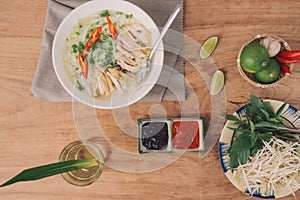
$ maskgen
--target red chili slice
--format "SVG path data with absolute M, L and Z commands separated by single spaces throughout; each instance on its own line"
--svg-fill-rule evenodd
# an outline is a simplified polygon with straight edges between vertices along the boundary
M 92 45 L 97 43 L 98 42 L 100 38 L 102 33 L 102 29 L 101 27 L 97 27 L 93 32 L 89 39 L 88 40 L 85 46 L 85 50 L 87 50 L 88 51 L 91 47 Z
M 82 72 L 83 77 L 86 79 L 87 79 L 88 75 L 88 62 L 86 58 L 85 54 L 81 53 L 78 55 L 79 66 L 80 65 Z
M 112 36 L 116 41 L 118 34 L 118 33 L 115 26 L 112 22 L 108 16 L 106 16 L 106 18 L 108 25 L 109 30 Z

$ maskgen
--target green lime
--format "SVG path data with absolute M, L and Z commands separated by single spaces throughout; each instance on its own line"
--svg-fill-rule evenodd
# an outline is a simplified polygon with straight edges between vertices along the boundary
M 211 80 L 210 85 L 210 94 L 213 95 L 217 95 L 222 89 L 224 85 L 224 73 L 222 71 L 218 70 L 214 73 L 214 74 Z
M 279 63 L 274 59 L 270 59 L 270 64 L 265 69 L 254 74 L 255 79 L 259 82 L 261 83 L 265 83 L 266 84 L 275 82 L 279 77 L 281 71 Z
M 200 51 L 200 58 L 203 59 L 204 59 L 210 56 L 214 50 L 218 42 L 218 38 L 217 36 L 213 36 L 213 37 L 208 38 L 204 43 L 201 48 Z
M 262 70 L 269 65 L 270 60 L 268 52 L 266 48 L 265 47 L 258 43 L 251 43 L 244 47 L 241 53 L 240 59 L 240 63 L 243 69 L 246 71 L 251 73 L 255 73 Z

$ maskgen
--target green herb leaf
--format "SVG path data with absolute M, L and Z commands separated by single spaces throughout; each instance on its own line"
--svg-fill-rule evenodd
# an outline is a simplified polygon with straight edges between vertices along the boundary
M 25 170 L 20 173 L 19 174 L 3 184 L 0 187 L 2 187 L 18 182 L 25 181 L 29 181 L 41 179 L 47 177 L 66 172 L 70 171 L 77 170 L 84 168 L 87 168 L 99 165 L 99 161 L 95 159 L 85 159 L 83 160 L 72 160 L 45 165 L 28 169 Z
M 238 157 L 240 162 L 242 165 L 246 163 L 250 155 L 250 149 L 245 149 L 241 151 L 240 150 L 239 156 L 240 157 Z
M 251 133 L 252 135 L 254 133 L 255 127 L 254 123 L 250 120 L 249 119 Z
M 276 137 L 284 140 L 295 141 L 295 142 L 299 141 L 299 137 L 295 134 L 289 133 L 286 133 L 282 134 L 276 134 Z
M 259 98 L 254 95 L 251 94 L 250 97 L 250 102 L 251 106 L 256 107 L 261 107 L 262 103 L 262 102 Z
M 256 124 L 255 123 L 256 128 L 260 128 L 262 130 L 290 130 L 290 129 L 281 124 L 275 124 L 271 122 L 263 121 L 260 122 Z
M 236 125 L 243 126 L 247 125 L 247 123 L 243 121 L 237 121 L 233 124 Z
M 247 161 L 250 155 L 250 149 L 244 149 L 246 150 L 236 151 L 231 151 L 229 155 L 230 157 L 230 166 L 231 168 L 235 168 L 239 166 L 241 164 L 245 164 Z
M 250 149 L 252 147 L 250 135 L 248 134 L 240 134 L 240 135 L 236 137 L 236 138 L 233 142 L 231 146 L 231 151 L 240 151 L 246 149 Z
M 258 136 L 263 140 L 267 141 L 271 139 L 273 134 L 271 133 L 273 132 L 263 132 L 265 133 L 260 133 Z
M 229 152 L 230 160 L 230 166 L 232 169 L 238 167 L 239 165 L 238 156 L 239 158 L 239 152 L 237 151 L 231 151 Z
M 231 114 L 224 114 L 220 116 L 224 117 L 226 120 L 235 121 L 242 121 L 240 119 L 235 116 Z
M 250 156 L 252 156 L 256 153 L 261 149 L 263 148 L 263 142 L 260 140 L 258 140 L 254 143 L 253 148 L 251 148 L 250 152 Z
M 282 119 L 278 118 L 271 118 L 267 120 L 268 122 L 277 123 L 282 123 L 283 122 Z
M 251 137 L 251 141 L 252 147 L 254 146 L 257 141 L 258 136 L 257 135 L 259 134 L 255 132 L 251 134 L 250 137 Z
M 260 108 L 260 110 L 263 114 L 266 120 L 270 119 L 270 117 L 269 113 L 262 108 Z
M 269 101 L 263 101 L 263 105 L 265 110 L 268 112 L 271 117 L 275 117 L 276 115 L 273 108 L 270 103 Z
M 251 132 L 251 131 L 247 129 L 241 128 L 227 127 L 228 129 L 239 132 L 240 133 L 250 134 Z

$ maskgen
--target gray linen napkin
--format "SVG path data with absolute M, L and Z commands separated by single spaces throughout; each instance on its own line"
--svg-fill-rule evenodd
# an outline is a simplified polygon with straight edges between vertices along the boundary
M 72 101 L 72 97 L 64 90 L 57 78 L 52 63 L 52 58 L 51 53 L 53 40 L 59 25 L 66 16 L 75 8 L 88 0 L 49 0 L 42 42 L 40 51 L 40 55 L 31 89 L 34 95 L 38 98 L 54 102 L 65 102 Z M 153 88 L 141 101 L 148 102 L 159 102 L 165 100 L 174 100 L 181 101 L 185 100 L 185 88 L 183 71 L 183 58 L 178 55 L 183 53 L 183 36 L 178 38 L 173 37 L 169 30 L 164 38 L 164 43 L 172 47 L 175 50 L 169 51 L 165 51 L 164 66 L 158 82 Z M 127 0 L 140 7 L 148 13 L 156 23 L 158 27 L 162 27 L 175 7 L 176 4 L 181 3 L 183 5 L 183 0 L 164 0 L 166 1 L 156 0 L 149 1 L 143 0 Z M 183 8 L 182 9 L 170 28 L 171 29 L 183 33 Z

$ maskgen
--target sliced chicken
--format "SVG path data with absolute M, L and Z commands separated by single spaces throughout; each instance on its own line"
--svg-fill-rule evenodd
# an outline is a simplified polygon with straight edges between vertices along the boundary
M 140 66 L 144 63 L 149 55 L 150 51 L 151 43 L 151 35 L 149 31 L 141 24 L 137 23 L 129 23 L 124 26 L 124 32 L 119 35 L 117 45 L 116 43 L 116 48 L 119 52 L 117 54 L 116 60 L 119 65 L 124 69 L 130 71 L 128 72 L 136 73 L 140 70 Z

